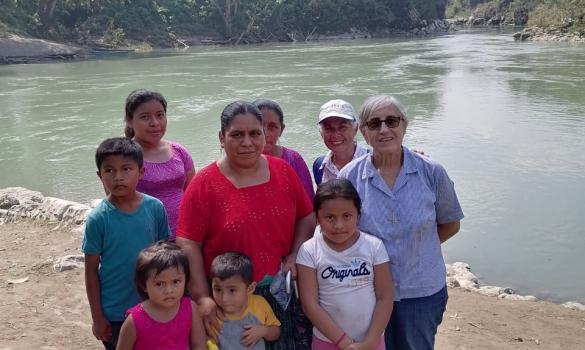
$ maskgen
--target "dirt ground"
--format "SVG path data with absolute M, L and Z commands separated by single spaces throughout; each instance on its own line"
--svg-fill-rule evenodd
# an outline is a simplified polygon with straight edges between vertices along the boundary
M 71 254 L 79 254 L 80 234 L 56 228 L 48 224 L 19 223 L 0 225 L 0 316 L 0 350 L 17 349 L 100 349 L 102 345 L 91 335 L 91 322 L 84 286 L 82 269 L 57 272 L 53 271 L 53 262 L 55 258 Z M 449 289 L 450 297 L 447 310 L 437 337 L 436 349 L 585 349 L 585 312 L 573 311 L 548 302 L 511 301 L 488 297 L 458 289 Z

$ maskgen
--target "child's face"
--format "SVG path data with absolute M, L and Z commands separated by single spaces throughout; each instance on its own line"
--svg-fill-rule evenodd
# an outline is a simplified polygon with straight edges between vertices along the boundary
M 255 283 L 251 283 L 248 287 L 240 276 L 233 276 L 224 280 L 217 278 L 212 278 L 212 289 L 213 297 L 216 303 L 226 315 L 240 316 L 242 312 L 246 309 L 248 301 L 248 295 L 254 291 Z
M 147 144 L 154 145 L 158 144 L 166 132 L 167 120 L 165 111 L 163 105 L 158 101 L 154 100 L 150 100 L 138 106 L 134 112 L 131 120 L 127 121 L 127 126 L 131 127 L 134 131 L 136 140 L 141 144 Z
M 334 249 L 340 250 L 345 249 L 352 245 L 357 235 L 357 224 L 359 216 L 354 201 L 342 198 L 336 198 L 324 201 L 317 213 L 317 218 L 323 235 L 328 244 Z
M 125 157 L 121 155 L 111 155 L 104 159 L 97 174 L 101 180 L 106 190 L 114 197 L 124 197 L 132 194 L 135 192 L 137 184 L 144 172 L 144 169 L 139 167 L 137 162 L 133 159 L 129 157 Z
M 184 294 L 186 277 L 184 271 L 180 268 L 174 267 L 163 270 L 159 273 L 155 275 L 155 271 L 150 272 L 146 282 L 145 291 L 148 295 L 149 299 L 151 303 L 162 308 L 170 308 L 175 306 L 179 303 Z

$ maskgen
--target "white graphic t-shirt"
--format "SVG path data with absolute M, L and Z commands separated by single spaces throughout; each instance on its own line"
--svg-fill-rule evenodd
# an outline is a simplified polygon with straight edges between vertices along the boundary
M 321 233 L 317 232 L 314 237 L 304 243 L 300 248 L 296 263 L 316 270 L 320 304 L 349 337 L 357 341 L 363 341 L 370 325 L 376 301 L 374 282 L 374 273 L 373 266 L 390 261 L 382 241 L 377 237 L 361 232 L 358 240 L 349 248 L 341 252 L 331 249 L 325 242 Z M 319 339 L 330 342 L 334 342 L 323 335 L 315 326 L 312 333 Z

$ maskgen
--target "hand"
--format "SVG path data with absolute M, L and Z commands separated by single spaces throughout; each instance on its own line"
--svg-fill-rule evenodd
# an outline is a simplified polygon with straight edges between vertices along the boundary
M 374 344 L 368 343 L 367 341 L 361 342 L 353 342 L 353 339 L 350 344 L 343 348 L 341 349 L 346 350 L 372 350 L 377 349 L 380 344 L 379 340 L 378 338 L 378 342 Z
M 266 335 L 267 327 L 259 325 L 245 325 L 242 333 L 240 342 L 243 346 L 247 347 L 251 347 L 253 346 Z
M 287 256 L 284 260 L 284 270 L 285 274 L 289 271 L 291 271 L 293 281 L 294 279 L 295 281 L 297 277 L 296 262 L 297 255 L 291 253 L 291 254 Z
M 100 318 L 93 321 L 92 330 L 93 334 L 96 338 L 97 340 L 102 341 L 107 341 L 111 338 L 112 334 L 112 329 L 110 323 L 103 317 Z
M 426 154 L 425 154 L 424 150 L 412 149 L 411 149 L 414 153 L 421 154 L 419 155 L 425 156 L 430 158 L 430 156 Z
M 225 317 L 223 313 L 217 306 L 214 300 L 210 297 L 202 297 L 197 301 L 198 306 L 198 310 L 202 317 L 205 329 L 208 336 L 218 342 L 218 335 L 221 330 L 223 326 L 223 321 Z

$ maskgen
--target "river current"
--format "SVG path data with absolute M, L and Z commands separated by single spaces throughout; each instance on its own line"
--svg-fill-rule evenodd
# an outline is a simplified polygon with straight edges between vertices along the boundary
M 445 166 L 455 184 L 465 215 L 460 233 L 442 246 L 447 262 L 467 261 L 484 284 L 512 287 L 522 294 L 530 294 L 555 301 L 571 300 L 585 302 L 585 83 L 585 45 L 562 43 L 515 43 L 508 33 L 476 32 L 413 40 L 363 40 L 234 47 L 195 47 L 185 51 L 157 51 L 153 53 L 69 63 L 0 66 L 0 187 L 23 186 L 53 196 L 86 203 L 103 195 L 93 160 L 94 149 L 102 139 L 123 134 L 124 97 L 136 87 L 160 90 L 169 101 L 167 138 L 182 143 L 191 153 L 198 169 L 220 156 L 218 137 L 219 113 L 226 104 L 236 99 L 252 100 L 261 97 L 275 99 L 284 107 L 286 128 L 280 142 L 300 152 L 309 164 L 325 150 L 318 133 L 317 118 L 319 106 L 329 99 L 342 98 L 352 102 L 357 110 L 367 95 L 385 92 L 397 96 L 403 103 L 411 120 L 404 144 L 422 150 Z

